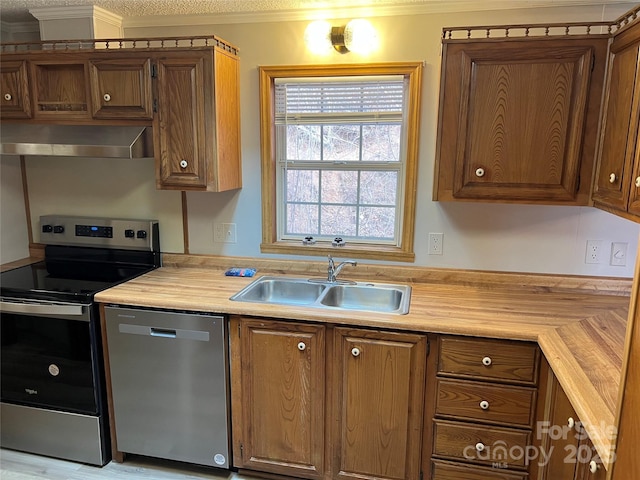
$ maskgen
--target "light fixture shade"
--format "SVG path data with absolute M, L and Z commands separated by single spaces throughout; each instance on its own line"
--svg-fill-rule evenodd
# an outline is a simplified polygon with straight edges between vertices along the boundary
M 378 45 L 378 39 L 376 31 L 369 21 L 362 19 L 355 19 L 348 22 L 344 31 L 344 44 L 348 50 L 356 53 L 365 54 L 375 50 Z
M 331 30 L 332 28 L 329 22 L 322 20 L 312 22 L 308 25 L 305 31 L 304 38 L 305 43 L 310 51 L 315 54 L 325 54 L 331 51 L 332 47 L 331 36 Z
M 355 19 L 348 22 L 346 26 L 342 26 L 332 27 L 329 22 L 322 20 L 315 21 L 309 24 L 305 30 L 304 39 L 308 49 L 315 54 L 327 54 L 333 49 L 338 52 L 343 54 L 350 51 L 361 54 L 367 54 L 377 49 L 378 45 L 378 37 L 376 31 L 369 21 L 362 19 Z

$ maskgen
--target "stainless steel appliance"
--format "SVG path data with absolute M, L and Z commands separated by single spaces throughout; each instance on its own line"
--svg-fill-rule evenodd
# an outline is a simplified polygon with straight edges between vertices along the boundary
M 93 299 L 96 292 L 137 276 L 160 266 L 158 222 L 148 220 L 122 220 L 51 215 L 40 217 L 41 242 L 46 244 L 44 261 L 0 273 L 0 378 L 1 392 L 0 415 L 0 446 L 102 466 L 110 460 L 110 447 L 104 379 L 104 371 L 98 308 Z
M 229 468 L 229 400 L 226 321 L 222 316 L 205 314 L 107 306 L 105 316 L 117 446 L 119 451 L 224 468 Z

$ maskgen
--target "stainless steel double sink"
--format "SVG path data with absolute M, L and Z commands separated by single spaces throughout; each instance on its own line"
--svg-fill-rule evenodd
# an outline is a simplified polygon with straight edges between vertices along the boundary
M 296 306 L 314 307 L 319 308 L 366 311 L 380 313 L 407 314 L 410 306 L 411 287 L 407 285 L 364 282 L 347 282 L 343 281 L 331 282 L 315 279 L 264 276 L 259 278 L 230 298 L 235 301 Z

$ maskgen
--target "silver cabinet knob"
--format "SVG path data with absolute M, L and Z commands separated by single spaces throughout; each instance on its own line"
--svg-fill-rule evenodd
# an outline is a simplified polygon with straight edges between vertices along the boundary
M 303 342 L 299 342 L 297 346 L 300 351 L 304 351 L 306 348 L 306 344 Z
M 573 429 L 575 426 L 575 421 L 573 417 L 569 417 L 567 422 L 567 426 L 571 429 Z
M 482 359 L 482 364 L 485 366 L 490 366 L 492 363 L 492 359 L 490 357 L 486 356 Z
M 4 98 L 7 102 L 8 101 L 12 100 L 12 95 L 10 93 L 6 93 L 5 95 L 4 93 Z
M 487 401 L 481 401 L 479 405 L 481 409 L 486 410 L 489 408 L 489 402 Z
M 186 168 L 188 166 L 188 162 L 187 161 L 183 159 L 184 160 L 181 160 L 179 164 L 181 168 Z
M 354 357 L 358 357 L 360 354 L 361 353 L 359 348 L 355 347 L 353 349 L 352 347 L 351 353 Z
M 617 178 L 615 173 L 611 173 L 609 177 L 609 181 L 611 184 L 615 183 Z
M 591 460 L 589 464 L 589 469 L 590 473 L 595 473 L 598 471 L 599 467 L 598 463 L 594 460 Z
M 110 94 L 106 93 L 103 96 L 103 98 L 105 102 L 109 102 L 111 99 L 111 98 Z
M 483 443 L 479 442 L 477 443 L 476 443 L 475 447 L 478 452 L 481 452 L 485 450 L 485 445 Z
M 483 177 L 485 174 L 485 170 L 482 168 L 477 168 L 475 172 L 475 173 L 477 177 Z
M 635 186 L 639 188 L 640 188 L 640 176 L 635 179 Z

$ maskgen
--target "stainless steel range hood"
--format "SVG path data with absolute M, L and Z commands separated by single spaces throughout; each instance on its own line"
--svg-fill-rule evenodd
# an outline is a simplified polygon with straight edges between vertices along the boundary
M 151 133 L 151 127 L 129 126 L 96 126 L 44 125 L 3 123 L 0 127 L 0 154 L 38 156 L 92 157 L 101 158 L 144 158 L 153 157 L 153 143 Z

